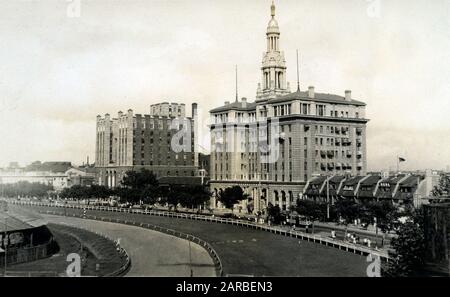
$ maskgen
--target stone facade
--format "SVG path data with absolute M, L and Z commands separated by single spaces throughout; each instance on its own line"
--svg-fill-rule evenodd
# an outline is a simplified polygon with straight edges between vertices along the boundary
M 186 118 L 184 104 L 162 103 L 152 105 L 150 114 L 146 115 L 134 114 L 131 109 L 126 113 L 119 112 L 117 118 L 111 118 L 109 114 L 97 117 L 96 140 L 96 167 L 98 171 L 97 184 L 113 187 L 118 186 L 125 173 L 130 170 L 138 170 L 142 168 L 150 170 L 159 177 L 166 176 L 196 176 L 198 168 L 198 159 L 195 152 L 196 141 L 194 137 L 194 117 Z M 172 138 L 181 130 L 173 128 L 175 118 L 181 123 L 180 129 L 186 128 L 189 136 L 185 141 L 189 147 L 181 152 L 177 152 L 172 149 Z M 193 113 L 197 112 L 195 102 L 193 108 Z
M 366 175 L 366 132 L 365 103 L 353 99 L 350 91 L 346 91 L 344 96 L 316 93 L 313 86 L 302 92 L 299 86 L 296 92 L 291 93 L 286 78 L 286 63 L 279 45 L 280 32 L 275 16 L 275 7 L 272 3 L 270 20 L 267 30 L 267 50 L 264 54 L 261 68 L 262 82 L 258 86 L 255 102 L 248 102 L 246 98 L 232 103 L 228 102 L 223 106 L 211 110 L 212 123 L 210 127 L 211 133 L 211 147 L 210 188 L 215 196 L 228 186 L 239 185 L 252 197 L 255 211 L 263 211 L 269 203 L 279 205 L 282 210 L 287 210 L 302 194 L 307 181 L 315 175 Z M 274 145 L 279 145 L 278 158 L 274 161 L 263 160 L 268 155 L 260 151 L 261 145 Z M 221 207 L 214 197 L 210 207 Z

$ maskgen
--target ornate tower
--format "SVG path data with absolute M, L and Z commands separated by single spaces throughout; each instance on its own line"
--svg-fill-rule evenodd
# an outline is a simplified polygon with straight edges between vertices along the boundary
M 290 93 L 289 85 L 286 81 L 286 62 L 284 56 L 284 52 L 280 51 L 279 43 L 280 33 L 278 23 L 275 18 L 275 5 L 272 1 L 271 10 L 271 19 L 268 24 L 266 36 L 267 36 L 267 51 L 263 55 L 262 65 L 261 70 L 262 74 L 261 83 L 258 84 L 257 95 L 257 100 L 262 100 L 275 98 L 277 96 Z

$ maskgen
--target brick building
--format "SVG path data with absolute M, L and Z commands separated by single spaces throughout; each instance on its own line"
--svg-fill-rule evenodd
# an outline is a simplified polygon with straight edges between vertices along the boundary
M 149 115 L 134 114 L 130 109 L 127 113 L 119 112 L 117 117 L 113 118 L 107 113 L 103 118 L 97 115 L 96 140 L 96 163 L 98 184 L 107 186 L 112 188 L 118 186 L 126 171 L 133 170 L 148 169 L 159 177 L 168 176 L 178 177 L 189 176 L 197 176 L 198 166 L 198 159 L 194 147 L 196 142 L 194 117 L 197 111 L 197 104 L 192 104 L 192 117 L 186 117 L 185 104 L 163 103 L 151 105 Z M 188 136 L 183 139 L 183 144 L 187 146 L 183 151 L 176 151 L 172 149 L 172 140 L 176 134 L 185 129 Z M 179 125 L 173 125 L 178 121 Z

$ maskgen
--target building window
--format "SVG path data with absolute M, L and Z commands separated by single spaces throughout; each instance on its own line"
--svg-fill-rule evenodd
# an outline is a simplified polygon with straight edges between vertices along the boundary
M 321 104 L 317 104 L 316 107 L 316 115 L 321 116 L 325 116 L 326 112 L 326 106 Z

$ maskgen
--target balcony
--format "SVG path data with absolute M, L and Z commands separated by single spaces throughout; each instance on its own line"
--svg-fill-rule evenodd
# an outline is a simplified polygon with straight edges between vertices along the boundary
M 363 167 L 363 163 L 362 162 L 358 162 L 357 164 L 357 168 L 360 169 Z
M 330 150 L 327 151 L 327 155 L 329 158 L 333 158 L 334 156 L 334 151 Z
M 324 158 L 326 157 L 326 151 L 321 150 L 320 153 L 321 157 Z
M 336 169 L 341 169 L 342 167 L 341 163 L 337 163 L 336 165 Z
M 352 158 L 352 152 L 348 150 L 347 149 L 346 156 L 350 158 L 351 156 Z
M 335 166 L 334 167 L 334 163 L 328 163 L 327 166 L 329 170 L 333 170 Z
M 320 168 L 321 166 L 321 170 L 326 170 L 326 165 L 323 163 L 321 163 Z
M 348 138 L 342 138 L 341 143 L 342 141 L 342 146 L 344 146 L 348 145 L 350 141 L 349 140 Z

